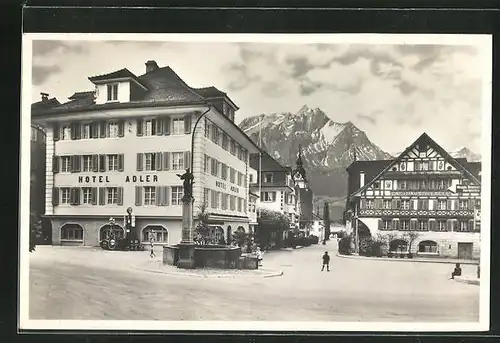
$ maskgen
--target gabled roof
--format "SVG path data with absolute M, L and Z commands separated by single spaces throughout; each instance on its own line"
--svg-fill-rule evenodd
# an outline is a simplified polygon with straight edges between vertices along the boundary
M 40 101 L 32 104 L 31 107 L 32 111 L 35 110 L 45 110 L 53 108 L 61 104 L 60 103 L 56 98 L 50 98 L 52 99 L 44 100 Z
M 359 193 L 365 190 L 369 187 L 378 179 L 388 170 L 397 163 L 405 156 L 409 153 L 408 152 L 418 144 L 424 142 L 432 146 L 433 149 L 440 153 L 443 158 L 449 163 L 453 165 L 457 170 L 461 171 L 470 179 L 475 182 L 480 184 L 480 180 L 467 168 L 462 164 L 455 159 L 445 150 L 439 145 L 430 137 L 424 132 L 419 138 L 402 152 L 398 157 L 393 160 L 382 170 L 370 181 L 365 183 L 365 185 L 352 193 L 347 197 L 350 198 L 357 193 Z
M 36 111 L 32 115 L 37 116 L 54 113 L 63 112 L 65 113 L 73 111 L 88 111 L 102 109 L 133 108 L 163 105 L 166 106 L 209 104 L 208 99 L 222 97 L 228 100 L 236 109 L 238 108 L 225 93 L 212 86 L 197 89 L 189 86 L 168 66 L 156 69 L 140 76 L 137 76 L 125 68 L 106 74 L 94 76 L 87 78 L 94 83 L 102 83 L 108 81 L 127 78 L 132 79 L 143 88 L 144 92 L 131 94 L 130 102 L 97 104 L 93 101 L 93 91 L 77 92 L 68 98 L 72 100 L 59 106 L 54 106 L 47 108 L 41 108 L 35 107 Z

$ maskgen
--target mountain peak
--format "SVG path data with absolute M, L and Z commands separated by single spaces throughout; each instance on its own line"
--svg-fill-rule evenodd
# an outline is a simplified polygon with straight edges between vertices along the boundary
M 306 104 L 302 106 L 300 110 L 295 114 L 299 115 L 306 114 L 308 112 L 312 110 L 306 105 L 308 104 Z

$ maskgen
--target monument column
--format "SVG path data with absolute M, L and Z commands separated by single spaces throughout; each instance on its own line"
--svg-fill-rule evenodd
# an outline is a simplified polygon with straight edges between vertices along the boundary
M 177 264 L 177 268 L 190 269 L 195 268 L 195 247 L 193 239 L 193 229 L 194 231 L 193 222 L 194 224 L 193 215 L 193 207 L 194 199 L 192 195 L 192 190 L 193 176 L 188 167 L 185 174 L 181 175 L 177 175 L 184 181 L 184 195 L 182 198 L 182 234 L 181 241 L 178 245 L 179 249 L 179 258 Z

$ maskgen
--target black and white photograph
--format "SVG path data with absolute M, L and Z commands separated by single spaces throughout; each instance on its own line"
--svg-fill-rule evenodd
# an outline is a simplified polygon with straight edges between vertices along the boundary
M 23 34 L 21 140 L 19 325 L 21 329 L 52 330 L 130 330 L 431 331 L 483 331 L 489 329 L 492 61 L 491 35 L 325 34 L 59 34 Z

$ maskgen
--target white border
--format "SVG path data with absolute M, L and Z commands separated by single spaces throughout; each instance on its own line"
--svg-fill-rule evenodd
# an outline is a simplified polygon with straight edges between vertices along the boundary
M 242 330 L 249 331 L 406 331 L 414 332 L 425 331 L 445 332 L 482 331 L 489 331 L 490 284 L 490 268 L 491 158 L 492 80 L 492 35 L 444 35 L 378 34 L 122 34 L 67 34 L 35 34 L 23 34 L 22 51 L 22 83 L 21 146 L 21 159 L 20 202 L 20 228 L 29 228 L 29 179 L 30 159 L 25 157 L 30 155 L 30 124 L 32 64 L 32 41 L 36 40 L 137 41 L 212 42 L 246 42 L 302 44 L 324 43 L 333 44 L 425 44 L 448 45 L 472 45 L 481 49 L 483 70 L 482 127 L 482 193 L 481 274 L 479 323 L 435 323 L 353 322 L 312 322 L 228 321 L 125 321 L 45 320 L 29 320 L 29 230 L 19 230 L 20 238 L 20 256 L 19 305 L 19 328 L 29 330 L 148 330 L 174 331 L 187 330 L 230 331 Z

